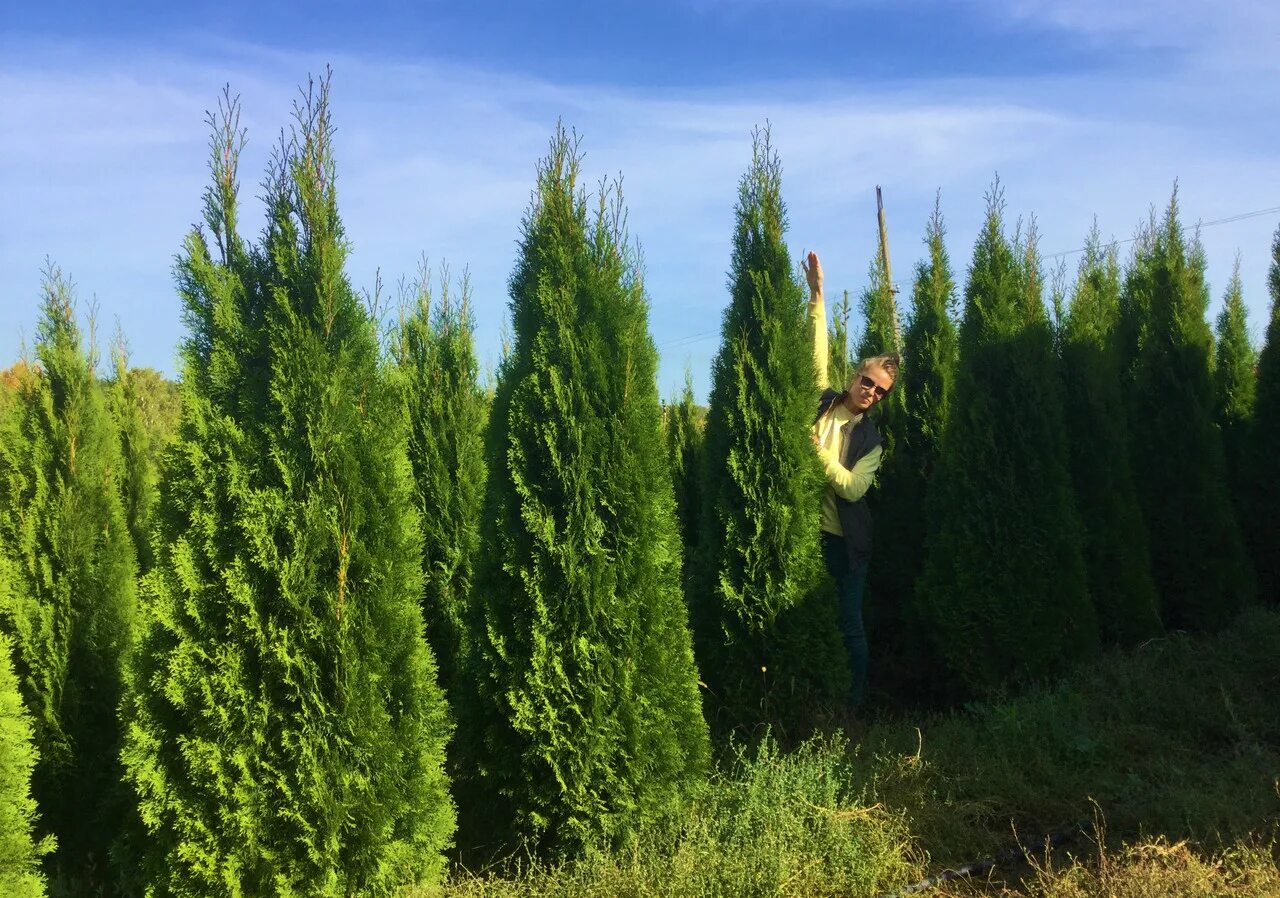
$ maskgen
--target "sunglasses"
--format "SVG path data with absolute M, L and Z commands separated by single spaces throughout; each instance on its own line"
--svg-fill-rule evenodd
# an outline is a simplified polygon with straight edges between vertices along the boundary
M 889 391 L 869 377 L 865 375 L 860 375 L 858 379 L 858 383 L 862 388 L 873 391 L 875 397 L 879 400 L 884 398 Z

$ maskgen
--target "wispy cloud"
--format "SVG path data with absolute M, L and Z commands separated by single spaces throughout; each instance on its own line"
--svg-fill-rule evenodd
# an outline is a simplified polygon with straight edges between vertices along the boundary
M 963 267 L 982 212 L 981 193 L 999 169 L 1015 210 L 1039 211 L 1045 250 L 1073 248 L 1097 212 L 1105 231 L 1125 236 L 1150 203 L 1162 203 L 1175 176 L 1182 176 L 1184 209 L 1207 218 L 1280 202 L 1264 189 L 1280 183 L 1274 144 L 1256 129 L 1204 129 L 1194 114 L 1231 119 L 1240 112 L 1193 81 L 1113 84 L 1083 76 L 1036 80 L 941 80 L 865 85 L 818 80 L 733 89 L 679 91 L 574 85 L 432 62 L 387 62 L 339 53 L 292 53 L 223 43 L 176 53 L 27 46 L 0 62 L 0 91 L 19 100 L 0 109 L 0 188 L 10 212 L 0 224 L 0 265 L 13 274 L 0 289 L 0 331 L 31 330 L 40 262 L 49 253 L 100 299 L 104 315 L 120 317 L 140 363 L 169 368 L 181 328 L 168 267 L 182 235 L 196 217 L 206 174 L 204 113 L 225 81 L 241 94 L 251 143 L 241 166 L 250 229 L 257 229 L 256 186 L 275 136 L 287 120 L 298 80 L 333 63 L 341 209 L 354 250 L 349 267 L 356 284 L 369 285 L 378 267 L 388 280 L 413 269 L 421 252 L 472 268 L 482 351 L 493 354 L 506 307 L 505 284 L 538 159 L 558 117 L 583 133 L 588 177 L 624 174 L 632 231 L 644 243 L 655 337 L 664 352 L 663 390 L 675 391 L 687 358 L 703 391 L 715 339 L 686 339 L 719 330 L 736 182 L 749 160 L 751 127 L 769 121 L 784 164 L 793 249 L 819 248 L 833 288 L 859 289 L 874 245 L 873 186 L 885 185 L 898 280 L 906 281 L 936 189 L 942 188 L 954 259 Z M 1223 282 L 1237 247 L 1244 251 L 1246 286 L 1257 317 L 1270 221 L 1206 232 L 1213 278 Z M 16 353 L 16 337 L 0 345 L 0 356 Z

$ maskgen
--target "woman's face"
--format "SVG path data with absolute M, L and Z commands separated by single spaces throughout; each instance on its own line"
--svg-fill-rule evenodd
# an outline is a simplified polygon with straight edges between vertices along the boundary
M 846 406 L 855 413 L 864 413 L 885 397 L 893 385 L 893 377 L 881 366 L 871 364 L 853 376 L 846 398 Z

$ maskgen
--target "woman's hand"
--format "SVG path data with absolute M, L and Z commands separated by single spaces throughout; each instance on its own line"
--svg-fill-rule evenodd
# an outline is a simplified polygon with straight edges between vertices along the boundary
M 809 286 L 812 301 L 822 297 L 823 289 L 823 272 L 817 253 L 810 250 L 806 258 L 802 259 L 801 266 Z

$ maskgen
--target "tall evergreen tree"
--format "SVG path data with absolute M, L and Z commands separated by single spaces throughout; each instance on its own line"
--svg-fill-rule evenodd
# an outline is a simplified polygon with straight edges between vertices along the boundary
M 1154 209 L 1147 220 L 1139 224 L 1132 242 L 1133 246 L 1124 274 L 1119 301 L 1119 312 L 1114 341 L 1120 367 L 1122 389 L 1126 399 L 1126 422 L 1132 425 L 1132 403 L 1127 400 L 1131 397 L 1137 370 L 1138 357 L 1150 318 L 1150 306 L 1154 239 L 1158 229 Z
M 912 490 L 917 486 L 907 469 L 909 462 L 902 451 L 906 424 L 905 393 L 912 374 L 904 364 L 892 391 L 871 412 L 883 441 L 883 459 L 877 475 L 877 485 L 867 493 L 866 501 L 875 522 L 875 543 L 869 564 L 866 615 L 870 643 L 873 654 L 873 681 L 902 681 L 903 665 L 920 661 L 905 649 L 904 643 L 908 638 L 907 606 L 918 570 L 912 570 L 911 535 L 917 523 L 911 519 L 917 499 Z M 859 301 L 864 327 L 849 371 L 852 376 L 860 359 L 896 351 L 901 336 L 895 290 L 889 279 L 883 248 L 879 246 L 869 269 L 869 282 Z M 843 389 L 849 382 L 832 381 L 833 388 Z
M 15 643 L 15 670 L 34 725 L 39 761 L 32 786 L 46 827 L 58 840 L 52 868 L 78 890 L 108 887 L 107 852 L 117 831 L 122 797 L 118 758 L 121 730 L 117 717 L 124 659 L 134 637 L 136 560 L 120 500 L 120 443 L 94 372 L 94 349 L 87 348 L 76 320 L 71 288 L 57 268 L 47 270 L 36 351 L 42 373 L 22 381 L 18 408 L 0 448 L 0 551 L 10 559 L 13 581 L 0 616 L 0 627 Z
M 916 264 L 911 311 L 905 332 L 902 382 L 895 391 L 900 390 L 903 415 L 892 465 L 886 472 L 881 487 L 894 489 L 893 508 L 888 510 L 888 493 L 883 493 L 879 505 L 889 512 L 894 529 L 892 541 L 879 537 L 871 564 L 881 591 L 873 590 L 868 608 L 882 681 L 888 690 L 916 697 L 933 690 L 933 682 L 940 672 L 924 633 L 920 612 L 915 606 L 915 582 L 924 571 L 926 524 L 925 496 L 938 459 L 942 434 L 948 417 L 957 353 L 957 333 L 952 316 L 956 302 L 956 288 L 945 243 L 945 229 L 938 201 L 924 235 L 929 256 Z
M 1207 630 L 1223 625 L 1250 600 L 1253 591 L 1252 574 L 1227 492 L 1221 439 L 1213 420 L 1213 385 L 1210 372 L 1212 334 L 1205 318 L 1208 293 L 1197 251 L 1186 242 L 1178 218 L 1176 189 L 1165 216 L 1136 260 L 1128 288 L 1138 293 L 1127 304 L 1147 313 L 1138 330 L 1138 350 L 1128 402 L 1134 478 L 1150 539 L 1151 568 L 1159 593 L 1164 624 L 1174 628 Z
M 730 275 L 731 302 L 724 314 L 721 346 L 714 360 L 704 455 L 703 504 L 698 571 L 692 599 L 703 674 L 711 687 L 713 706 L 729 714 L 727 721 L 752 727 L 762 718 L 796 709 L 797 693 L 836 701 L 848 684 L 846 656 L 835 621 L 834 593 L 823 591 L 818 524 L 824 478 L 810 435 L 817 408 L 816 374 L 805 300 L 784 240 L 786 217 L 781 191 L 781 164 L 765 130 L 754 135 L 751 166 L 740 182 Z
M 701 475 L 705 414 L 694 401 L 692 374 L 687 369 L 684 389 L 680 399 L 665 408 L 665 432 L 667 456 L 673 482 L 676 512 L 683 544 L 686 565 L 692 561 L 697 550 L 699 516 L 701 512 Z
M 648 305 L 637 261 L 628 246 L 620 191 L 603 186 L 594 215 L 579 184 L 579 144 L 560 128 L 537 170 L 537 187 L 523 224 L 519 258 L 510 280 L 514 343 L 499 372 L 486 450 L 489 467 L 475 603 L 482 783 L 497 824 L 550 850 L 567 853 L 590 841 L 620 837 L 643 821 L 669 812 L 704 773 L 709 751 L 680 580 L 681 552 L 670 477 L 662 445 L 656 350 L 648 331 Z
M 1244 494 L 1249 487 L 1243 481 L 1242 468 L 1247 432 L 1253 415 L 1258 355 L 1250 339 L 1239 268 L 1238 256 L 1224 298 L 1224 306 L 1217 320 L 1216 363 L 1214 367 L 1215 417 L 1221 431 L 1228 482 L 1233 503 L 1238 513 L 1243 508 Z
M 1244 493 L 1248 498 L 1244 511 L 1245 536 L 1257 571 L 1259 595 L 1270 604 L 1280 604 L 1280 502 L 1280 453 L 1275 450 L 1280 444 L 1280 227 L 1273 240 L 1268 282 L 1271 306 L 1264 344 L 1258 359 L 1254 411 L 1244 459 Z
M 913 475 L 922 487 L 928 484 L 939 456 L 942 437 L 949 416 L 954 369 L 958 358 L 957 332 L 952 317 L 956 303 L 956 287 L 945 243 L 945 229 L 938 200 L 927 227 L 925 239 L 929 257 L 917 264 L 912 299 L 912 313 L 905 333 L 903 368 L 912 374 L 904 379 L 902 401 L 905 408 L 903 451 L 910 458 Z M 923 520 L 922 513 L 914 518 Z
M 1011 678 L 1044 676 L 1098 652 L 1097 622 L 1087 594 L 1080 531 L 1070 487 L 1060 392 L 1033 237 L 1016 254 L 1003 230 L 1003 197 L 998 185 L 989 193 L 987 218 L 976 245 L 965 293 L 965 312 L 959 335 L 960 351 L 943 449 L 929 492 L 930 540 L 925 572 L 918 584 L 920 608 L 936 638 L 938 650 L 970 689 L 987 689 Z
M 464 277 L 458 299 L 450 293 L 448 270 L 443 268 L 438 301 L 433 301 L 429 282 L 430 272 L 423 267 L 412 306 L 405 309 L 392 348 L 398 370 L 397 379 L 409 436 L 409 459 L 414 472 L 416 505 L 423 532 L 423 609 L 429 641 L 438 661 L 441 682 L 451 694 L 464 661 L 465 606 L 470 596 L 479 537 L 479 523 L 486 468 L 482 451 L 489 402 L 478 382 L 478 363 L 475 355 L 469 281 Z
M 279 151 L 265 184 L 269 218 L 261 246 L 247 245 L 238 232 L 238 102 L 228 99 L 213 117 L 212 184 L 205 194 L 205 226 L 189 233 L 176 269 L 189 335 L 183 345 L 182 415 L 178 440 L 169 452 L 157 519 L 161 557 L 144 582 L 144 627 L 131 671 L 130 726 L 124 757 L 146 833 L 141 845 L 148 894 L 186 896 L 215 894 L 336 896 L 394 894 L 404 884 L 430 882 L 440 875 L 454 820 L 442 767 L 448 721 L 420 611 L 422 548 L 400 410 L 380 363 L 375 326 L 342 272 L 347 248 L 337 210 L 328 77 L 297 106 L 295 137 Z
M 150 537 L 151 517 L 158 494 L 158 478 L 156 452 L 152 444 L 153 436 L 145 421 L 145 397 L 128 366 L 128 355 L 123 336 L 118 334 L 112 348 L 114 377 L 108 388 L 108 406 L 119 431 L 122 461 L 121 470 L 121 485 L 126 522 L 136 550 L 139 573 L 145 574 L 155 562 Z
M 1146 529 L 1133 484 L 1121 386 L 1121 369 L 1117 332 L 1120 314 L 1120 278 L 1115 246 L 1103 247 L 1096 223 L 1089 236 L 1062 327 L 1061 346 L 1065 384 L 1068 457 L 1078 508 L 1084 522 L 1084 551 L 1090 591 L 1104 641 L 1110 644 L 1130 644 L 1157 634 L 1161 629 L 1155 585 L 1151 575 Z
M 31 718 L 24 705 L 11 659 L 13 644 L 7 636 L 0 634 L 0 892 L 8 898 L 42 898 L 46 893 L 44 876 L 40 868 L 40 857 L 53 849 L 53 838 L 38 841 L 34 836 L 37 819 L 37 807 L 31 792 L 31 777 L 37 762 Z M 9 568 L 9 560 L 0 555 L 0 603 L 7 599 L 6 592 L 13 576 Z

